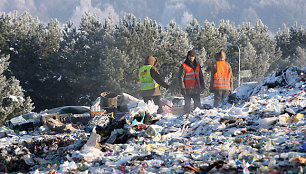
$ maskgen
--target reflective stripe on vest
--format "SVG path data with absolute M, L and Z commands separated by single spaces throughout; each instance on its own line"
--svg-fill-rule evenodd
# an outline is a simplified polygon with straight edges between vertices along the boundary
M 152 65 L 145 65 L 141 67 L 139 71 L 139 78 L 141 83 L 140 86 L 141 90 L 148 90 L 153 89 L 159 86 L 151 76 L 150 71 L 152 67 Z
M 200 65 L 198 64 L 195 70 L 195 71 L 189 66 L 185 63 L 182 64 L 184 68 L 186 73 L 184 77 L 184 82 L 185 88 L 193 88 L 195 87 L 195 83 L 197 79 L 197 81 L 199 86 L 199 88 L 201 88 L 199 76 L 200 70 Z
M 213 86 L 219 88 L 230 88 L 231 83 L 231 79 L 228 65 L 226 61 L 216 61 L 217 71 L 214 75 L 214 81 Z

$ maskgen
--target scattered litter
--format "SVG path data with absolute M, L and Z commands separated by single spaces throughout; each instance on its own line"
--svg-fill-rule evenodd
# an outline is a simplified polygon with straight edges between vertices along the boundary
M 243 84 L 223 102 L 220 108 L 212 108 L 213 97 L 209 96 L 201 99 L 201 107 L 188 114 L 179 113 L 184 105 L 183 97 L 170 97 L 162 99 L 164 114 L 156 114 L 157 107 L 153 102 L 146 103 L 134 97 L 124 93 L 117 96 L 112 93 L 102 93 L 91 107 L 62 107 L 36 114 L 32 113 L 14 118 L 0 128 L 0 172 L 7 173 L 21 172 L 26 173 L 137 173 L 242 173 L 306 173 L 306 123 L 305 118 L 306 102 L 305 81 L 301 80 L 296 67 L 279 70 L 259 84 Z

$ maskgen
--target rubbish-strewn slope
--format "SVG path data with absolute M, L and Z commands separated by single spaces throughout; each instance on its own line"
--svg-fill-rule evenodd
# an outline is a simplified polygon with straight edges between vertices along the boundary
M 1 161 L 0 172 L 24 171 L 30 173 L 195 173 L 304 173 L 306 169 L 306 124 L 305 120 L 306 106 L 306 77 L 300 74 L 306 69 L 291 68 L 284 70 L 278 71 L 258 85 L 242 85 L 230 96 L 226 100 L 220 108 L 206 109 L 196 109 L 192 114 L 180 115 L 174 115 L 170 113 L 154 116 L 155 121 L 150 122 L 146 125 L 141 123 L 145 117 L 144 113 L 148 115 L 157 110 L 154 104 L 148 105 L 139 100 L 130 97 L 127 104 L 130 112 L 122 117 L 125 123 L 123 128 L 114 128 L 104 144 L 102 135 L 97 126 L 90 134 L 81 126 L 77 132 L 70 128 L 71 133 L 52 134 L 42 134 L 42 127 L 25 135 L 18 135 L 2 126 L 0 134 L 0 144 L 10 144 L 1 148 Z M 211 97 L 202 98 L 202 104 L 211 103 Z M 115 141 L 122 138 L 120 143 Z

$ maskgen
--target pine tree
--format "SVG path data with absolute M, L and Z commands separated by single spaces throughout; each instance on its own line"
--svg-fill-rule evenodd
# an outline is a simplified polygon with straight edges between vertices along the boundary
M 5 27 L 7 31 L 2 35 L 6 41 L 6 45 L 3 45 L 3 53 L 9 54 L 11 62 L 9 66 L 10 71 L 5 72 L 8 77 L 14 76 L 18 79 L 25 90 L 25 94 L 33 99 L 34 103 L 39 106 L 47 101 L 47 96 L 50 91 L 45 91 L 45 86 L 50 86 L 50 78 L 52 81 L 54 72 L 49 62 L 50 55 L 56 54 L 59 48 L 59 41 L 61 34 L 59 24 L 56 20 L 49 23 L 46 27 L 36 18 L 31 17 L 28 13 L 24 13 L 17 17 L 17 12 L 0 20 L 6 22 L 3 28 Z M 35 108 L 40 110 L 40 107 Z
M 73 37 L 76 37 L 75 42 L 73 45 L 74 49 L 71 50 L 68 55 L 64 56 L 68 58 L 65 60 L 65 68 L 63 71 L 63 79 L 62 83 L 66 83 L 72 91 L 68 93 L 66 93 L 70 95 L 66 97 L 71 99 L 71 103 L 80 105 L 78 104 L 89 105 L 99 94 L 101 89 L 99 85 L 99 81 L 103 78 L 102 70 L 98 68 L 99 62 L 102 57 L 104 47 L 108 44 L 103 42 L 103 26 L 100 20 L 97 16 L 86 13 L 82 18 L 80 24 L 77 36 L 72 29 Z
M 221 38 L 219 42 L 218 43 L 220 47 L 220 50 L 222 50 L 226 52 L 226 61 L 231 65 L 233 73 L 234 84 L 234 88 L 238 83 L 238 72 L 239 56 L 239 52 L 238 47 L 241 48 L 241 44 L 240 46 L 238 42 L 241 36 L 242 35 L 238 32 L 233 23 L 229 23 L 231 22 L 228 20 L 227 21 L 221 20 L 219 25 L 217 29 L 219 32 L 221 36 Z M 230 44 L 230 46 L 228 45 L 226 44 Z M 247 37 L 244 38 L 248 39 Z
M 201 45 L 200 44 L 201 40 L 200 33 L 202 31 L 202 27 L 198 22 L 196 18 L 194 18 L 192 22 L 186 26 L 185 30 L 188 35 L 188 37 L 190 41 L 192 44 L 193 46 L 194 44 L 194 49 L 199 50 L 201 49 Z
M 295 52 L 296 57 L 295 62 L 294 61 L 293 65 L 301 67 L 305 67 L 306 65 L 306 48 L 302 48 L 298 46 L 296 49 L 296 54 Z
M 112 53 L 111 50 L 115 49 L 115 40 L 113 36 L 117 28 L 112 23 L 111 17 L 105 20 L 104 26 L 97 16 L 87 13 L 82 17 L 79 29 L 74 28 L 72 23 L 69 21 L 63 31 L 63 39 L 61 43 L 62 48 L 60 52 L 62 59 L 59 61 L 63 63 L 59 71 L 61 74 L 61 81 L 57 83 L 60 86 L 64 86 L 68 87 L 59 92 L 64 99 L 70 99 L 64 101 L 63 104 L 86 105 L 90 105 L 91 103 L 101 92 L 109 90 L 118 92 L 118 85 L 112 86 L 114 88 L 109 88 L 111 84 L 119 83 L 120 81 L 114 83 L 110 83 L 111 77 L 117 75 L 106 71 L 106 69 L 111 70 L 115 70 L 116 66 L 123 65 L 121 64 L 116 65 L 111 61 L 116 62 L 114 61 L 116 57 L 110 57 L 113 55 L 118 53 Z
M 101 77 L 101 79 L 100 83 L 103 88 L 100 89 L 104 89 L 109 92 L 113 92 L 117 93 L 124 92 L 129 93 L 131 92 L 129 88 L 131 86 L 131 82 L 127 80 L 127 71 L 126 67 L 130 66 L 129 65 L 129 57 L 122 51 L 117 48 L 111 48 L 113 49 L 106 48 L 104 54 L 103 52 L 104 59 L 101 63 L 99 67 L 102 71 L 103 77 Z M 132 84 L 137 86 L 138 83 L 134 84 Z
M 196 19 L 194 19 L 186 28 L 186 32 L 188 33 L 188 37 L 192 44 L 194 48 L 193 49 L 197 51 L 197 60 L 202 66 L 202 70 L 204 78 L 205 86 L 204 96 L 209 94 L 210 76 L 210 69 L 211 65 L 215 62 L 214 54 L 219 51 L 223 50 L 222 47 L 224 47 L 225 43 L 225 38 L 224 33 L 223 33 L 219 31 L 221 27 L 217 28 L 215 28 L 214 23 L 210 23 L 207 21 L 205 21 L 205 26 L 203 27 L 199 25 Z
M 275 38 L 277 45 L 282 51 L 282 57 L 287 57 L 292 51 L 288 50 L 291 49 L 290 44 L 290 35 L 289 30 L 285 24 L 284 23 L 282 30 L 279 30 L 275 36 Z
M 59 23 L 57 20 L 51 20 L 47 25 L 45 30 L 42 31 L 41 36 L 41 42 L 40 46 L 41 46 L 40 50 L 40 54 L 42 57 L 43 58 L 47 58 L 50 54 L 57 53 L 59 49 L 59 43 L 61 36 L 61 31 Z
M 282 53 L 282 57 L 276 61 L 274 62 L 273 67 L 280 68 L 282 68 L 290 66 L 301 66 L 305 65 L 304 60 L 305 60 L 304 55 L 303 57 L 306 47 L 306 32 L 303 28 L 302 26 L 298 27 L 296 22 L 295 25 L 289 29 L 286 25 L 284 25 L 282 30 L 278 32 L 275 38 L 278 48 L 280 49 Z
M 0 48 L 2 53 L 5 54 L 9 54 L 10 52 L 9 42 L 8 37 L 10 33 L 10 26 L 9 22 L 11 18 L 9 16 L 4 13 L 0 16 Z
M 125 78 L 124 82 L 129 82 L 124 84 L 124 88 L 129 89 L 129 93 L 138 97 L 139 97 L 139 86 L 138 71 L 140 67 L 144 64 L 144 58 L 150 55 L 153 56 L 157 56 L 158 49 L 157 49 L 160 42 L 161 33 L 162 31 L 160 25 L 148 18 L 144 18 L 143 22 L 139 19 L 138 21 L 135 16 L 131 14 L 125 16 L 121 19 L 118 27 L 114 34 L 115 46 L 125 54 L 128 60 L 125 66 L 124 77 Z
M 243 57 L 243 69 L 246 70 L 251 70 L 251 71 L 253 74 L 257 72 L 255 71 L 258 71 L 257 66 L 253 66 L 254 62 L 254 60 L 258 60 L 256 51 L 252 44 L 249 42 L 248 41 L 246 45 L 243 49 L 243 52 L 241 53 L 241 57 Z M 250 78 L 245 79 L 248 81 L 251 80 L 255 80 L 252 77 Z M 244 80 L 242 79 L 241 79 L 242 81 Z
M 296 22 L 293 27 L 290 28 L 290 39 L 289 37 L 291 46 L 293 49 L 293 51 L 295 51 L 297 47 L 306 48 L 306 32 L 301 25 L 299 28 L 297 23 L 298 22 Z
M 195 19 L 183 30 L 172 21 L 164 28 L 149 18 L 138 19 L 132 14 L 124 16 L 118 25 L 114 25 L 111 16 L 102 23 L 96 15 L 84 14 L 78 29 L 70 22 L 61 30 L 57 21 L 51 21 L 46 25 L 26 13 L 19 16 L 15 13 L 11 15 L 0 15 L 0 53 L 10 54 L 10 60 L 9 71 L 4 71 L 11 87 L 17 84 L 13 76 L 20 80 L 20 84 L 25 90 L 25 95 L 31 96 L 38 110 L 65 105 L 89 105 L 102 91 L 121 92 L 127 92 L 137 97 L 139 96 L 139 87 L 138 70 L 143 64 L 144 58 L 150 55 L 157 57 L 159 61 L 157 68 L 162 76 L 170 85 L 170 89 L 166 91 L 166 95 L 175 95 L 179 93 L 177 77 L 177 72 L 180 65 L 186 58 L 187 51 L 194 49 L 197 54 L 197 60 L 202 66 L 206 88 L 208 90 L 210 77 L 209 68 L 215 61 L 214 57 L 215 53 L 221 50 L 225 50 L 227 54 L 227 61 L 231 64 L 236 82 L 238 75 L 238 45 L 241 51 L 241 70 L 250 69 L 253 74 L 252 80 L 258 80 L 282 65 L 305 65 L 305 30 L 301 27 L 294 26 L 289 29 L 285 27 L 283 31 L 279 32 L 274 40 L 269 35 L 268 28 L 259 20 L 254 27 L 247 23 L 237 28 L 229 21 L 221 20 L 217 28 L 213 22 L 206 21 L 202 27 Z M 235 46 L 224 46 L 228 42 Z
M 9 64 L 8 60 L 10 60 L 8 56 L 1 55 L 0 58 L 0 125 L 2 125 L 5 121 L 15 117 L 22 114 L 30 112 L 34 109 L 30 97 L 25 98 L 21 86 L 19 85 L 19 81 L 14 77 L 6 78 L 3 73 L 7 68 Z
M 260 81 L 266 76 L 270 74 L 274 70 L 269 70 L 271 65 L 275 60 L 279 58 L 280 54 L 276 46 L 276 42 L 269 36 L 268 32 L 268 28 L 259 20 L 254 27 L 249 23 L 245 24 L 237 29 L 240 34 L 240 38 L 238 42 L 241 50 L 241 55 L 246 55 L 249 53 L 244 53 L 246 45 L 247 47 L 252 49 L 248 51 L 253 52 L 253 47 L 256 52 L 256 56 L 252 59 L 245 60 L 245 57 L 241 56 L 241 70 L 246 70 L 245 62 L 252 65 L 248 68 L 251 68 L 252 72 L 252 80 L 256 81 Z M 236 69 L 237 66 L 233 68 Z M 260 69 L 260 71 L 257 70 Z
M 214 57 L 215 53 L 219 52 L 224 46 L 225 42 L 224 40 L 225 40 L 220 33 L 215 27 L 215 26 L 214 22 L 209 22 L 206 20 L 202 29 L 201 28 L 200 36 L 201 40 L 197 47 L 201 48 L 205 48 L 205 51 L 206 49 L 208 59 L 212 62 L 214 61 Z
M 180 91 L 178 78 L 178 74 L 179 68 L 184 61 L 186 57 L 188 51 L 192 49 L 192 46 L 188 38 L 187 33 L 178 26 L 176 24 L 174 21 L 171 21 L 166 27 L 162 35 L 161 42 L 157 47 L 159 51 L 157 56 L 159 59 L 158 68 L 161 74 L 165 79 L 168 84 L 170 84 L 170 88 L 167 92 L 168 95 L 177 95 Z

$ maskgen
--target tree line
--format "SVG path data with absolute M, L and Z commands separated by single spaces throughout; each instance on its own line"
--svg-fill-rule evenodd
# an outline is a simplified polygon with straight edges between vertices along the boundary
M 177 72 L 180 64 L 184 61 L 188 50 L 193 49 L 197 52 L 197 59 L 203 67 L 206 90 L 205 95 L 209 94 L 210 67 L 214 61 L 214 54 L 223 49 L 227 54 L 227 60 L 232 66 L 236 87 L 238 76 L 238 45 L 241 52 L 241 70 L 252 70 L 253 77 L 244 80 L 260 81 L 275 69 L 293 65 L 300 66 L 305 66 L 306 58 L 306 32 L 304 28 L 296 24 L 290 27 L 284 26 L 272 37 L 267 27 L 260 20 L 254 25 L 247 23 L 237 27 L 229 21 L 221 20 L 218 26 L 206 20 L 202 26 L 195 18 L 184 30 L 172 20 L 167 26 L 163 26 L 149 18 L 137 19 L 133 14 L 129 14 L 120 19 L 119 24 L 113 24 L 111 17 L 103 21 L 96 16 L 88 13 L 83 14 L 80 24 L 76 25 L 69 21 L 62 27 L 57 20 L 51 20 L 47 25 L 25 12 L 18 16 L 17 12 L 13 14 L 1 14 L 0 19 L 0 55 L 1 59 L 0 66 L 0 119 L 6 120 L 23 112 L 38 111 L 49 108 L 68 105 L 91 105 L 100 93 L 106 91 L 118 93 L 124 92 L 139 97 L 138 69 L 142 66 L 145 56 L 152 55 L 158 58 L 157 68 L 171 87 L 163 92 L 164 96 L 179 95 Z M 21 98 L 18 105 L 12 96 L 16 96 Z M 234 46 L 225 46 L 229 42 Z

